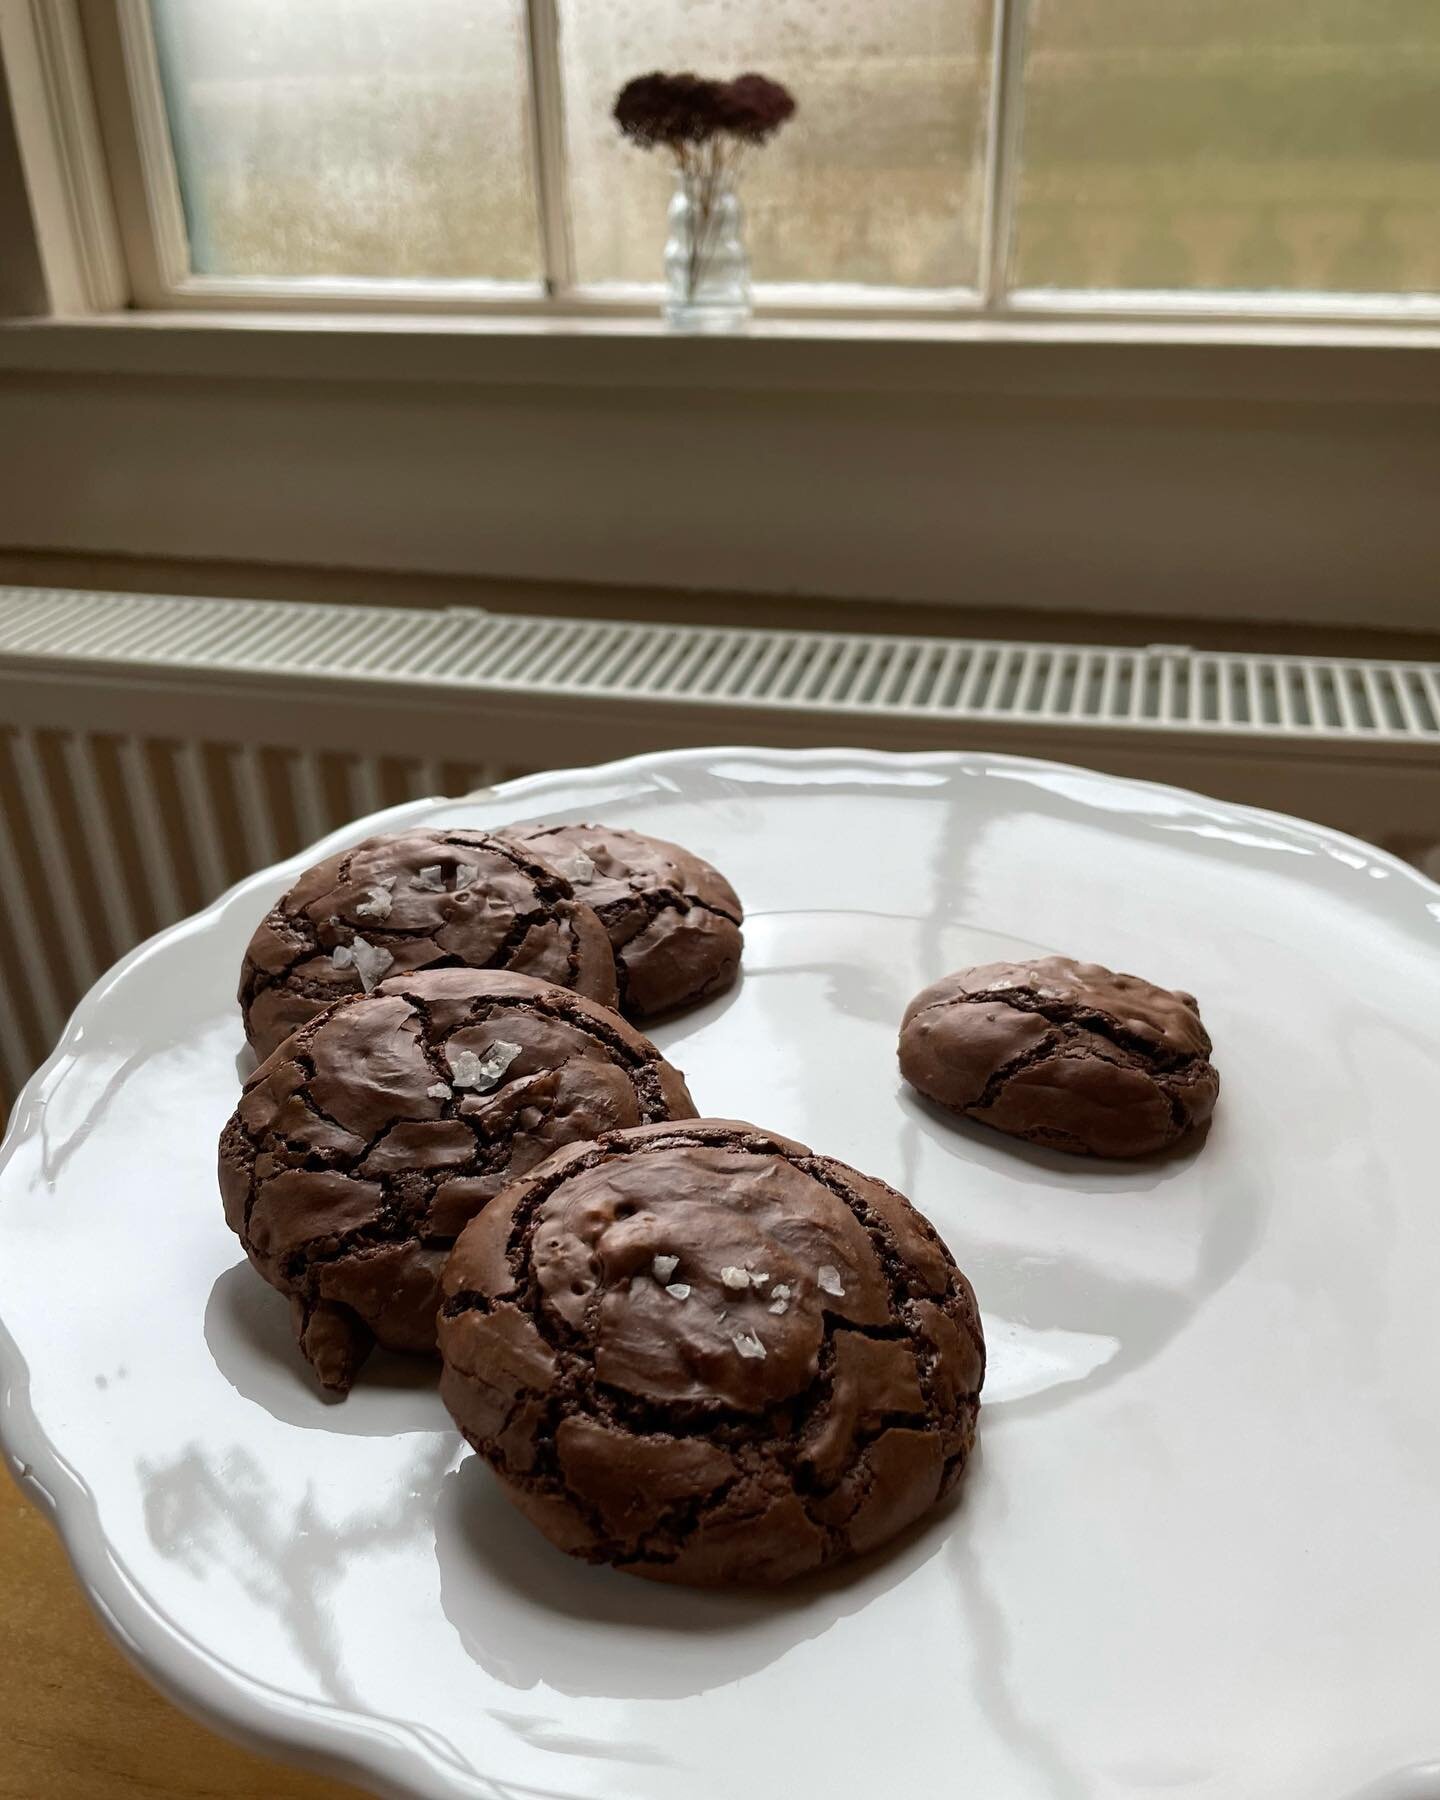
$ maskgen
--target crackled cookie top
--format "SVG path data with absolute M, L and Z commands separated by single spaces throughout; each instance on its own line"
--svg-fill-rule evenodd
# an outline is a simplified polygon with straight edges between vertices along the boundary
M 833 1159 L 744 1123 L 704 1120 L 621 1131 L 559 1153 L 507 1191 L 460 1236 L 446 1271 L 440 1329 L 444 1398 L 468 1439 L 492 1464 L 512 1498 L 561 1549 L 653 1578 L 708 1585 L 778 1581 L 876 1546 L 926 1510 L 958 1480 L 973 1441 L 985 1353 L 972 1291 L 937 1235 L 899 1193 Z
M 616 1000 L 613 954 L 604 928 L 590 907 L 577 899 L 569 881 L 534 851 L 490 833 L 456 830 L 415 830 L 373 838 L 326 859 L 303 874 L 260 923 L 247 949 L 238 994 L 248 1037 L 257 1055 L 264 1058 L 295 1028 L 344 995 L 371 991 L 388 976 L 436 966 L 507 969 L 566 986 L 606 1006 Z
M 628 829 L 584 823 L 522 827 L 505 833 L 558 868 L 573 884 L 577 895 L 598 914 L 608 932 L 616 960 L 621 1010 L 634 1017 L 650 1017 L 713 997 L 734 983 L 742 955 L 742 906 L 732 886 L 710 863 L 678 845 Z
M 1137 1156 L 1166 1148 L 1211 1117 L 1220 1080 L 1210 1060 L 1211 1044 L 1192 995 L 1155 986 L 1140 978 L 1057 956 L 1029 962 L 986 965 L 948 975 L 916 996 L 905 1013 L 899 1040 L 900 1071 L 921 1092 L 944 1106 L 1018 1137 L 1067 1151 L 1113 1157 Z
M 565 989 L 507 972 L 444 968 L 395 977 L 307 1022 L 252 1076 L 220 1142 L 220 1181 L 228 1220 L 264 1279 L 291 1297 L 300 1345 L 324 1384 L 344 1391 L 373 1340 L 400 1351 L 434 1352 L 439 1273 L 457 1234 L 499 1191 L 565 1145 L 625 1126 L 694 1115 L 683 1079 L 650 1042 L 614 1014 Z

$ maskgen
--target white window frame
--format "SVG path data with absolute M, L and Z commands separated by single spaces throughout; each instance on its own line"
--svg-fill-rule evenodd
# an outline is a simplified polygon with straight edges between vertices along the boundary
M 570 230 L 556 0 L 525 0 L 534 174 L 543 273 L 540 282 L 208 277 L 191 273 L 187 233 L 147 0 L 9 0 L 27 22 L 4 31 L 7 60 L 28 62 L 24 85 L 39 87 L 43 112 L 65 139 L 57 161 L 72 192 L 67 218 L 75 246 L 57 259 L 91 267 L 88 278 L 56 282 L 64 310 L 104 310 L 121 290 L 133 308 L 168 313 L 223 311 L 499 316 L 583 327 L 587 320 L 654 318 L 659 285 L 577 283 Z M 1011 327 L 1131 323 L 1273 327 L 1278 324 L 1433 328 L 1440 323 L 1440 296 L 1366 293 L 1021 289 L 1008 286 L 1022 117 L 1022 84 L 1028 0 L 995 0 L 977 286 L 940 290 L 810 284 L 758 285 L 757 318 L 796 323 L 895 322 L 895 326 Z

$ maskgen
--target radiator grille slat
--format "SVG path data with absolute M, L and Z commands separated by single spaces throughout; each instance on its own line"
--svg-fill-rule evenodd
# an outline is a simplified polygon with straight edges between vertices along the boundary
M 96 763 L 94 741 L 71 732 L 63 735 L 61 745 L 82 832 L 94 863 L 104 912 L 109 926 L 106 954 L 112 960 L 142 936 L 135 914 L 118 844 L 114 836 L 114 814 L 104 803 L 104 788 Z
M 120 743 L 119 758 L 123 784 L 134 828 L 142 853 L 142 862 L 154 917 L 161 921 L 170 921 L 183 911 L 180 886 L 173 867 L 173 858 L 161 818 L 154 783 L 147 765 L 146 750 L 141 740 L 129 736 Z
M 56 810 L 48 794 L 35 737 L 29 730 L 18 730 L 12 737 L 12 753 L 30 832 L 45 880 L 48 906 L 59 927 L 59 938 L 73 986 L 79 991 L 90 985 L 99 971 L 95 948 L 76 899 L 76 881 L 61 835 Z
M 301 837 L 308 841 L 324 836 L 327 826 L 327 812 L 317 757 L 308 752 L 293 752 L 287 759 L 287 773 Z
M 280 848 L 273 824 L 272 811 L 264 784 L 264 774 L 254 745 L 239 745 L 232 751 L 232 768 L 235 775 L 239 806 L 239 817 L 244 836 L 247 856 L 252 867 L 263 866 L 278 859 Z
M 6 1045 L 7 1063 L 25 1070 L 31 1059 L 38 1059 L 59 1034 L 65 1018 L 61 988 L 52 980 L 50 966 L 35 921 L 41 915 L 29 904 L 12 904 L 8 910 L 7 929 L 13 940 L 25 978 L 23 987 L 35 1012 L 41 1042 L 28 1039 L 22 1045 Z M 5 808 L 0 805 L 0 855 L 18 883 L 24 868 Z
M 219 848 L 221 837 L 217 813 L 201 760 L 201 750 L 195 742 L 188 741 L 176 746 L 174 764 L 185 821 L 188 828 L 186 841 L 195 859 L 202 887 L 208 895 L 223 890 L 227 879 Z
M 379 784 L 377 768 L 371 759 L 360 757 L 351 757 L 347 760 L 346 777 L 352 816 L 363 816 L 381 809 L 384 803 Z M 263 861 L 274 861 L 277 857 L 273 855 Z

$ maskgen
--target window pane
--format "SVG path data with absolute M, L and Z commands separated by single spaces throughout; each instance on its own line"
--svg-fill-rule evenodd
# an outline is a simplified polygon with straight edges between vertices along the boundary
M 750 162 L 741 185 L 756 281 L 838 282 L 933 287 L 973 285 L 977 278 L 991 0 L 908 0 L 899 8 L 860 0 L 744 0 L 560 0 L 574 242 L 580 281 L 659 281 L 671 171 L 664 151 L 643 152 L 621 140 L 610 116 L 614 95 L 628 78 L 658 68 L 727 76 L 752 68 L 787 84 L 798 101 L 798 115 Z
M 213 275 L 538 279 L 538 237 L 530 173 L 522 0 L 151 0 L 196 272 Z
M 1440 288 L 1440 104 L 1440 3 L 1429 0 L 1033 0 L 1026 58 L 1022 159 L 1013 276 L 1018 286 L 1416 291 Z

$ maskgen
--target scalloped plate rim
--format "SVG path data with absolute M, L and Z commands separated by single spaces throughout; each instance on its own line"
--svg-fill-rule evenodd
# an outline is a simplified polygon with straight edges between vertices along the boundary
M 241 1746 L 404 1800 L 441 1793 L 467 1798 L 495 1787 L 487 1778 L 460 1769 L 411 1723 L 286 1694 L 232 1668 L 221 1655 L 175 1627 L 132 1579 L 103 1533 L 89 1488 L 68 1464 L 29 1404 L 29 1365 L 0 1318 L 0 1449 L 18 1483 L 55 1527 L 78 1581 L 109 1636 L 152 1683 L 185 1711 Z M 96 981 L 76 1005 L 55 1048 L 18 1095 L 0 1149 L 0 1180 L 18 1145 L 29 1137 L 49 1086 L 63 1071 L 90 1015 L 125 973 L 172 938 L 203 930 L 243 893 L 272 883 L 367 833 L 417 822 L 428 813 L 469 800 L 520 799 L 558 785 L 733 758 L 778 759 L 790 767 L 860 764 L 875 771 L 929 767 L 942 774 L 1008 771 L 1022 777 L 1046 774 L 1080 775 L 1119 790 L 1166 796 L 1227 821 L 1248 821 L 1350 852 L 1405 879 L 1404 887 L 1428 897 L 1428 909 L 1440 919 L 1440 885 L 1392 853 L 1334 828 L 1269 809 L 1214 798 L 1181 786 L 1110 773 L 1067 762 L 982 751 L 891 752 L 838 746 L 802 749 L 726 745 L 644 753 L 602 764 L 542 771 L 451 798 L 436 796 L 409 801 L 354 819 L 306 848 L 235 882 L 208 905 L 143 940 Z M 1400 1800 L 1414 1792 L 1410 1778 L 1430 1769 L 1401 1771 L 1367 1792 L 1364 1800 Z M 423 1773 L 430 1785 L 423 1790 L 414 1784 Z

